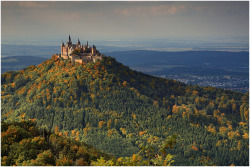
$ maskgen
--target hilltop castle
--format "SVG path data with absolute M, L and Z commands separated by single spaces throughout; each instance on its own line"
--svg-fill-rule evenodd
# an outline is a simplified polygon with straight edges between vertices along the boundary
M 93 61 L 94 62 L 96 62 L 98 60 L 102 60 L 102 56 L 98 50 L 97 51 L 95 46 L 94 44 L 92 48 L 88 45 L 88 41 L 87 40 L 87 44 L 83 45 L 82 46 L 78 38 L 77 44 L 72 44 L 71 38 L 69 34 L 69 38 L 66 44 L 66 46 L 62 40 L 61 49 L 61 54 L 57 56 L 59 57 L 57 58 L 70 59 L 71 59 L 72 62 L 77 62 L 81 63 L 85 62 L 85 63 Z

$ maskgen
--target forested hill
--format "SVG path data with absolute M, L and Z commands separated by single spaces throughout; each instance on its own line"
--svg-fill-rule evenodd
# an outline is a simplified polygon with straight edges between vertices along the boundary
M 66 136 L 92 145 L 99 149 L 118 156 L 130 156 L 139 152 L 140 148 L 152 148 L 156 151 L 165 139 L 173 134 L 177 135 L 176 145 L 167 151 L 174 156 L 174 165 L 249 165 L 248 122 L 248 94 L 243 94 L 210 87 L 202 87 L 186 85 L 177 81 L 159 78 L 131 70 L 110 57 L 104 57 L 101 62 L 82 64 L 75 64 L 67 60 L 61 60 L 54 57 L 36 66 L 30 66 L 20 71 L 14 72 L 7 72 L 2 75 L 1 99 L 2 105 L 2 120 L 7 122 L 34 119 L 39 126 L 53 131 L 57 129 L 62 136 Z
M 55 135 L 54 134 L 45 130 L 39 130 L 33 121 L 25 121 L 21 122 L 1 123 L 1 165 L 6 166 L 51 166 L 55 165 L 60 166 L 70 166 L 74 165 L 81 166 L 88 166 L 95 163 L 101 156 L 107 160 L 115 159 L 113 157 L 93 148 L 87 144 L 79 142 L 80 141 L 71 140 L 65 137 L 60 137 L 57 130 Z

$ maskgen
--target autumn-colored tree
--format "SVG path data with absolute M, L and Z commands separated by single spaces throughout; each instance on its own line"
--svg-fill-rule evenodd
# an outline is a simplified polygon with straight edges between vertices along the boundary
M 88 162 L 83 159 L 85 158 L 80 158 L 76 160 L 75 165 L 78 166 L 89 166 Z
M 192 91 L 192 94 L 196 96 L 197 95 L 199 95 L 199 92 L 197 91 Z
M 125 87 L 127 86 L 127 81 L 124 81 L 122 85 Z
M 107 122 L 101 121 L 99 123 L 99 128 L 102 128 L 105 124 Z
M 133 119 L 136 119 L 136 115 L 134 113 L 130 114 L 132 115 Z
M 248 140 L 249 138 L 249 134 L 248 133 L 244 133 L 242 136 L 243 138 Z
M 198 149 L 195 142 L 193 142 L 192 146 L 191 144 L 191 149 L 195 150 L 193 151 L 198 151 Z
M 120 128 L 120 129 L 122 133 L 122 134 L 126 135 L 127 132 L 125 128 Z
M 112 121 L 110 118 L 107 123 L 107 128 L 110 129 Z
M 175 114 L 179 112 L 180 106 L 174 105 L 173 104 L 172 112 Z
M 58 134 L 59 133 L 59 129 L 57 125 L 55 127 L 55 134 Z
M 139 135 L 141 136 L 146 133 L 146 131 L 143 131 L 139 132 Z
M 56 166 L 72 166 L 73 164 L 73 160 L 63 156 L 62 156 L 58 159 L 56 159 Z

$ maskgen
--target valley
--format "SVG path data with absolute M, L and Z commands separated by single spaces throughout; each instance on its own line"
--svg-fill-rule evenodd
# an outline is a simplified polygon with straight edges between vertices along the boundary
M 248 60 L 249 62 L 248 52 L 233 52 L 211 51 L 193 51 L 173 52 L 151 51 L 139 50 L 141 51 L 124 51 L 114 52 L 108 53 L 119 61 L 131 67 L 132 69 L 156 76 L 170 79 L 174 79 L 188 84 L 203 86 L 209 86 L 236 91 L 240 92 L 245 93 L 249 91 L 249 67 Z

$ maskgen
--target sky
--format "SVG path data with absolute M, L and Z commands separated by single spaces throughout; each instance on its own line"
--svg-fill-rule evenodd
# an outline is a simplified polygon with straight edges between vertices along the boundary
M 53 40 L 67 40 L 69 34 L 74 38 L 82 38 L 94 40 L 121 40 L 130 39 L 128 40 L 167 38 L 190 38 L 194 39 L 211 38 L 222 38 L 235 37 L 233 38 L 249 37 L 249 2 L 245 1 L 241 2 L 227 1 L 196 1 L 190 2 L 186 1 L 182 2 L 178 1 L 152 2 L 92 2 L 65 2 L 55 1 L 47 2 L 29 1 L 7 2 L 1 1 L 1 38 L 2 42 L 6 40 L 20 41 Z

